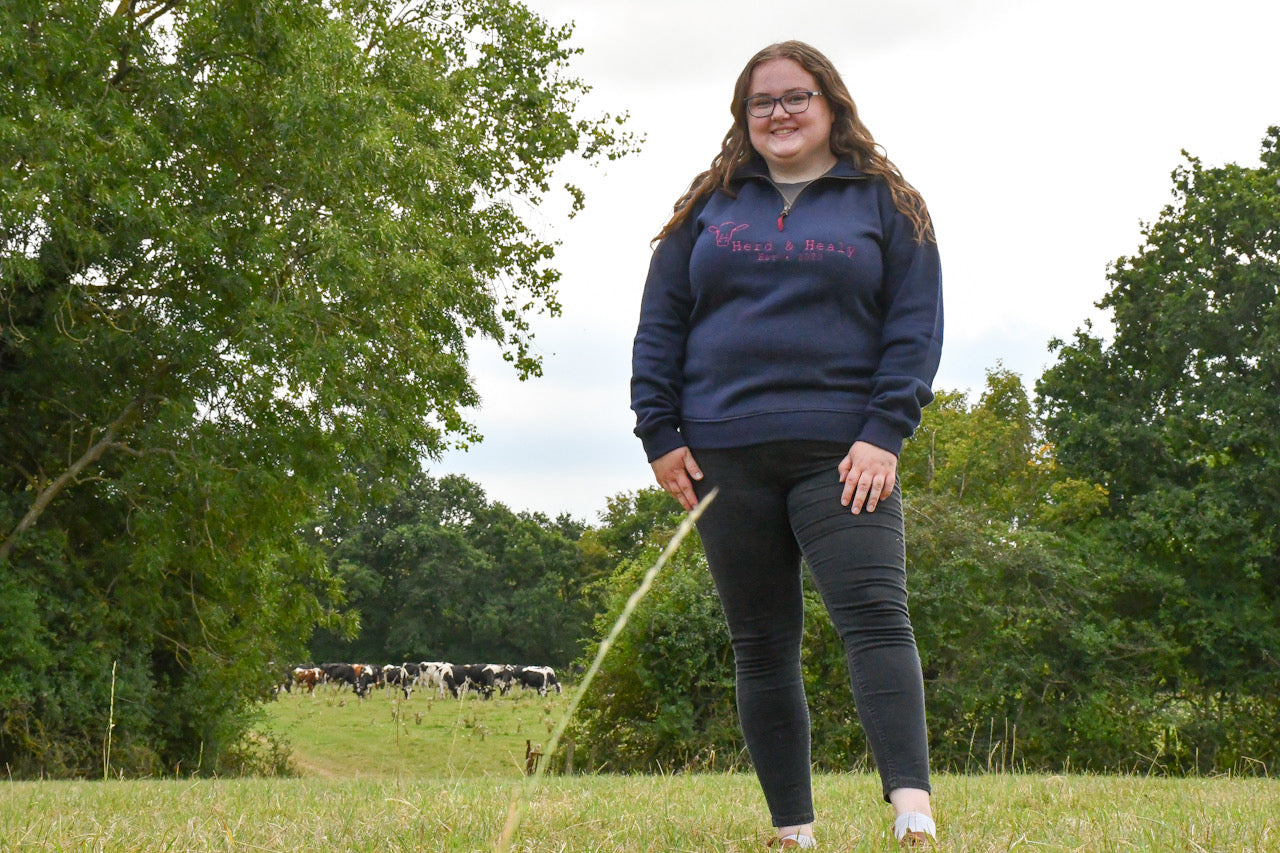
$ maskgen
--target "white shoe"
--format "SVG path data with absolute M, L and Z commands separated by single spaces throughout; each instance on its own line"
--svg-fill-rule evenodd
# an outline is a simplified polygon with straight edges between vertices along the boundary
M 936 826 L 932 818 L 918 812 L 907 812 L 898 816 L 894 824 L 894 834 L 902 848 L 921 848 L 930 846 L 936 839 Z

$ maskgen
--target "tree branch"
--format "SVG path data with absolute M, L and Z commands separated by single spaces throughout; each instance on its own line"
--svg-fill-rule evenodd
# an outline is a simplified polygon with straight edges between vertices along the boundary
M 168 2 L 163 2 L 158 4 L 150 9 L 142 10 L 138 12 L 138 16 L 147 15 L 139 24 L 141 28 L 145 29 L 158 18 L 172 10 L 181 4 L 182 0 L 168 0 Z
M 158 0 L 150 6 L 143 6 L 135 0 L 120 0 L 114 12 L 115 16 L 127 15 L 136 20 L 140 20 L 139 26 L 145 28 L 157 18 L 179 5 L 184 0 Z
M 140 395 L 129 403 L 121 414 L 104 429 L 102 437 L 74 462 L 58 477 L 40 490 L 29 510 L 0 545 L 0 564 L 7 562 L 22 534 L 33 526 L 46 508 L 65 488 L 71 484 L 84 469 L 93 464 L 114 444 L 120 430 L 126 422 L 140 406 L 143 399 Z

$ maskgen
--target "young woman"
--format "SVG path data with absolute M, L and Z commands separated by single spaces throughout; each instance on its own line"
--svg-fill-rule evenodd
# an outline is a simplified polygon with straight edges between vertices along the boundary
M 809 718 L 801 674 L 802 556 L 845 645 L 853 695 L 903 846 L 923 845 L 934 837 L 921 666 L 907 608 L 902 501 L 896 477 L 897 456 L 930 399 L 942 341 L 941 277 L 937 250 L 925 203 L 873 141 L 836 69 L 817 49 L 795 41 L 768 46 L 750 60 L 737 80 L 732 104 L 733 124 L 709 169 L 696 177 L 658 237 L 644 293 L 633 353 L 632 403 L 642 443 L 659 484 L 689 509 L 714 486 L 721 491 L 697 524 L 733 642 L 739 720 L 782 847 L 814 847 Z

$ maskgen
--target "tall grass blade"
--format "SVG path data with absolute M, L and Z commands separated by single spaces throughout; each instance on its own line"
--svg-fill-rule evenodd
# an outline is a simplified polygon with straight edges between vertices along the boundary
M 114 705 L 116 681 L 117 661 L 113 661 L 111 680 L 109 712 L 107 727 L 104 739 L 103 754 L 103 780 L 109 779 L 112 741 L 112 735 L 114 727 Z
M 697 520 L 714 499 L 718 492 L 716 487 L 692 509 L 688 512 L 668 544 L 632 594 L 605 639 L 601 642 L 594 659 L 557 723 L 542 761 L 514 792 L 506 821 L 495 849 L 495 853 L 509 853 L 513 837 L 521 822 L 528 801 L 556 750 L 563 734 L 573 717 L 582 698 L 614 642 L 624 628 L 635 609 L 651 588 L 657 576 L 692 529 Z

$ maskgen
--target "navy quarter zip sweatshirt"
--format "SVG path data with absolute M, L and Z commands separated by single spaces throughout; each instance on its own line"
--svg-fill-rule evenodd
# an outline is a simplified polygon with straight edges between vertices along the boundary
M 933 399 L 931 385 L 940 360 L 943 325 L 940 263 L 935 242 L 916 242 L 912 223 L 894 207 L 888 185 L 843 161 L 802 190 L 789 209 L 759 158 L 735 175 L 737 198 L 715 191 L 683 225 L 660 242 L 652 257 L 633 348 L 632 407 L 637 417 L 636 431 L 650 462 L 678 447 L 729 448 L 780 440 L 866 441 L 896 454 L 919 423 L 922 408 Z

